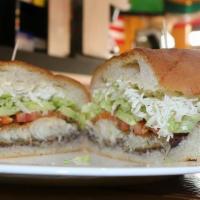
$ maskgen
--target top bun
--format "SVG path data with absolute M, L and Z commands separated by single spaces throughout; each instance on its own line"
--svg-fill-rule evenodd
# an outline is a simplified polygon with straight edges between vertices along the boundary
M 19 61 L 12 61 L 8 62 L 0 62 L 0 90 L 1 92 L 1 87 L 5 87 L 5 84 L 12 84 L 15 89 L 18 90 L 23 90 L 29 92 L 30 92 L 30 89 L 36 87 L 41 88 L 45 86 L 47 89 L 42 90 L 39 92 L 45 92 L 48 96 L 48 87 L 52 86 L 53 87 L 57 88 L 65 92 L 66 93 L 68 98 L 73 101 L 79 106 L 81 106 L 89 101 L 90 98 L 89 93 L 85 86 L 83 85 L 79 82 L 73 79 L 66 76 L 59 75 L 55 75 L 51 72 L 45 69 L 41 68 Z
M 136 48 L 130 51 L 114 57 L 107 61 L 102 65 L 97 68 L 92 79 L 91 84 L 91 90 L 101 87 L 103 87 L 105 83 L 119 79 L 126 80 L 130 80 L 146 90 L 150 90 L 154 91 L 159 89 L 165 92 L 177 92 L 181 93 L 186 96 L 200 96 L 200 50 L 182 49 L 160 49 L 156 50 L 143 48 Z

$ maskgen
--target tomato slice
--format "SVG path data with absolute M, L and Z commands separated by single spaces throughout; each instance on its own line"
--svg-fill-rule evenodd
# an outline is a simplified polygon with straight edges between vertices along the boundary
M 95 123 L 99 120 L 104 119 L 108 120 L 113 121 L 118 128 L 122 131 L 124 132 L 128 132 L 130 130 L 130 126 L 126 123 L 116 117 L 112 115 L 111 114 L 111 113 L 105 111 L 101 113 L 93 119 L 93 123 Z
M 110 120 L 115 122 L 116 120 L 116 118 L 115 117 L 111 115 L 111 113 L 105 111 L 103 112 L 102 112 L 98 115 L 92 120 L 94 122 L 92 123 L 96 123 L 98 120 L 105 119 Z
M 34 112 L 30 113 L 17 113 L 15 117 L 15 121 L 18 123 L 24 123 L 33 121 L 41 117 L 41 113 L 39 112 Z
M 152 134 L 153 134 L 154 131 L 153 131 L 149 128 L 146 127 L 146 121 L 144 120 L 142 120 L 138 122 L 133 126 L 131 126 L 118 118 L 112 115 L 111 114 L 111 113 L 105 111 L 101 113 L 93 119 L 93 123 L 95 123 L 99 120 L 104 119 L 113 121 L 118 128 L 119 129 L 124 132 L 127 133 L 131 133 L 131 132 L 136 135 L 146 137 L 144 136 L 148 136 Z M 131 131 L 132 130 L 134 131 Z
M 148 129 L 150 128 L 147 128 L 145 124 L 147 123 L 143 120 L 141 120 L 141 121 L 137 123 L 133 126 L 132 127 L 133 131 L 135 135 L 146 136 L 150 134 L 152 132 Z
M 13 122 L 13 118 L 6 116 L 2 116 L 4 117 L 0 117 L 0 124 L 3 125 L 11 124 Z
M 120 130 L 124 132 L 129 132 L 130 130 L 130 125 L 118 119 L 117 121 L 117 125 Z
M 41 115 L 43 114 L 41 112 L 37 112 L 25 113 L 20 112 L 15 115 L 15 117 L 11 117 L 7 116 L 0 117 L 0 125 L 5 125 L 10 124 L 15 122 L 18 123 L 24 123 L 31 122 L 38 119 L 38 118 L 45 117 L 50 117 L 54 116 L 65 120 L 67 119 L 67 117 L 63 115 L 59 112 L 49 112 L 45 115 Z

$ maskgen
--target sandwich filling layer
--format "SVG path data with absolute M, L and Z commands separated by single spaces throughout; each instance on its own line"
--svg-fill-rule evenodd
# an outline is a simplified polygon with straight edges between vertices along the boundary
M 1 77 L 0 84 L 0 127 L 10 124 L 16 124 L 14 123 L 22 124 L 30 122 L 35 120 L 39 118 L 54 115 L 59 115 L 66 120 L 76 122 L 80 127 L 83 126 L 84 121 L 81 112 L 81 108 L 78 104 L 76 100 L 72 101 L 70 100 L 76 98 L 72 95 L 73 91 L 68 94 L 68 92 L 62 84 L 57 82 L 53 80 L 50 80 L 41 74 L 32 72 L 27 70 L 16 67 L 12 67 L 11 69 L 1 69 L 0 72 Z
M 32 146 L 37 146 L 42 144 L 49 143 L 57 141 L 58 143 L 63 141 L 67 141 L 68 142 L 77 138 L 80 134 L 77 125 L 72 123 L 68 123 L 64 120 L 56 117 L 51 117 L 45 118 L 45 117 L 32 122 L 22 126 L 17 124 L 13 124 L 8 126 L 4 126 L 0 131 L 0 146 L 2 147 L 13 146 L 11 145 L 18 146 L 16 145 L 21 146 L 27 145 Z
M 200 121 L 200 101 L 198 97 L 194 98 L 188 98 L 183 96 L 179 93 L 170 94 L 166 94 L 159 90 L 152 92 L 139 87 L 135 84 L 129 81 L 122 80 L 118 80 L 110 83 L 106 83 L 104 87 L 97 89 L 93 92 L 93 102 L 84 107 L 83 111 L 88 119 L 92 120 L 94 128 L 96 126 L 98 121 L 103 119 L 110 120 L 123 134 L 124 132 L 128 138 L 131 135 L 150 138 L 157 138 L 162 145 L 168 143 L 175 147 L 180 141 L 190 134 Z M 138 144 L 142 144 L 140 141 Z
M 156 137 L 152 135 L 149 137 L 142 137 L 132 134 L 125 134 L 115 126 L 116 125 L 108 120 L 103 119 L 96 122 L 95 126 L 89 125 L 90 129 L 89 133 L 88 134 L 88 139 L 102 148 L 106 147 L 113 148 L 121 148 L 126 152 L 130 153 L 134 152 L 141 153 L 146 153 L 147 151 L 160 150 L 166 151 L 169 147 L 167 143 L 163 140 L 161 140 Z
M 65 97 L 65 98 L 58 97 L 56 96 L 52 96 L 48 99 L 36 98 L 38 99 L 33 100 L 27 97 L 22 95 L 14 96 L 10 94 L 7 93 L 0 96 L 0 126 L 3 127 L 3 126 L 15 123 L 22 124 L 30 122 L 35 120 L 39 118 L 51 116 L 57 116 L 66 120 L 67 121 L 73 121 L 82 126 L 84 122 L 84 120 L 80 112 L 80 108 L 73 102 L 69 100 Z

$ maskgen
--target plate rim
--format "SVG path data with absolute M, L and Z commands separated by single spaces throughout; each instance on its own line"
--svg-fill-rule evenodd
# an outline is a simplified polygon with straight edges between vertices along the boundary
M 61 166 L 46 166 L 26 165 L 0 164 L 0 175 L 6 174 L 15 175 L 29 175 L 38 176 L 36 175 L 45 176 L 64 176 L 69 177 L 67 176 L 76 177 L 127 177 L 150 176 L 161 176 L 180 175 L 189 174 L 200 173 L 200 166 L 182 166 L 184 167 L 179 166 L 173 167 L 175 166 L 169 167 L 118 167 L 114 168 L 110 167 L 88 167 L 84 166 L 84 167 L 79 166 L 75 167 Z

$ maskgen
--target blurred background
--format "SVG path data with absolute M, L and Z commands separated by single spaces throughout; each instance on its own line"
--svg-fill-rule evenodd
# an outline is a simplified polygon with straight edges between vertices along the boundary
M 18 50 L 17 59 L 25 60 L 32 63 L 50 67 L 54 70 L 59 69 L 68 70 L 72 72 L 90 73 L 92 68 L 102 62 L 103 60 L 136 47 L 147 47 L 156 49 L 161 48 L 200 48 L 200 0 L 98 0 L 0 0 L 0 59 L 10 59 L 12 51 L 16 43 L 18 44 Z

